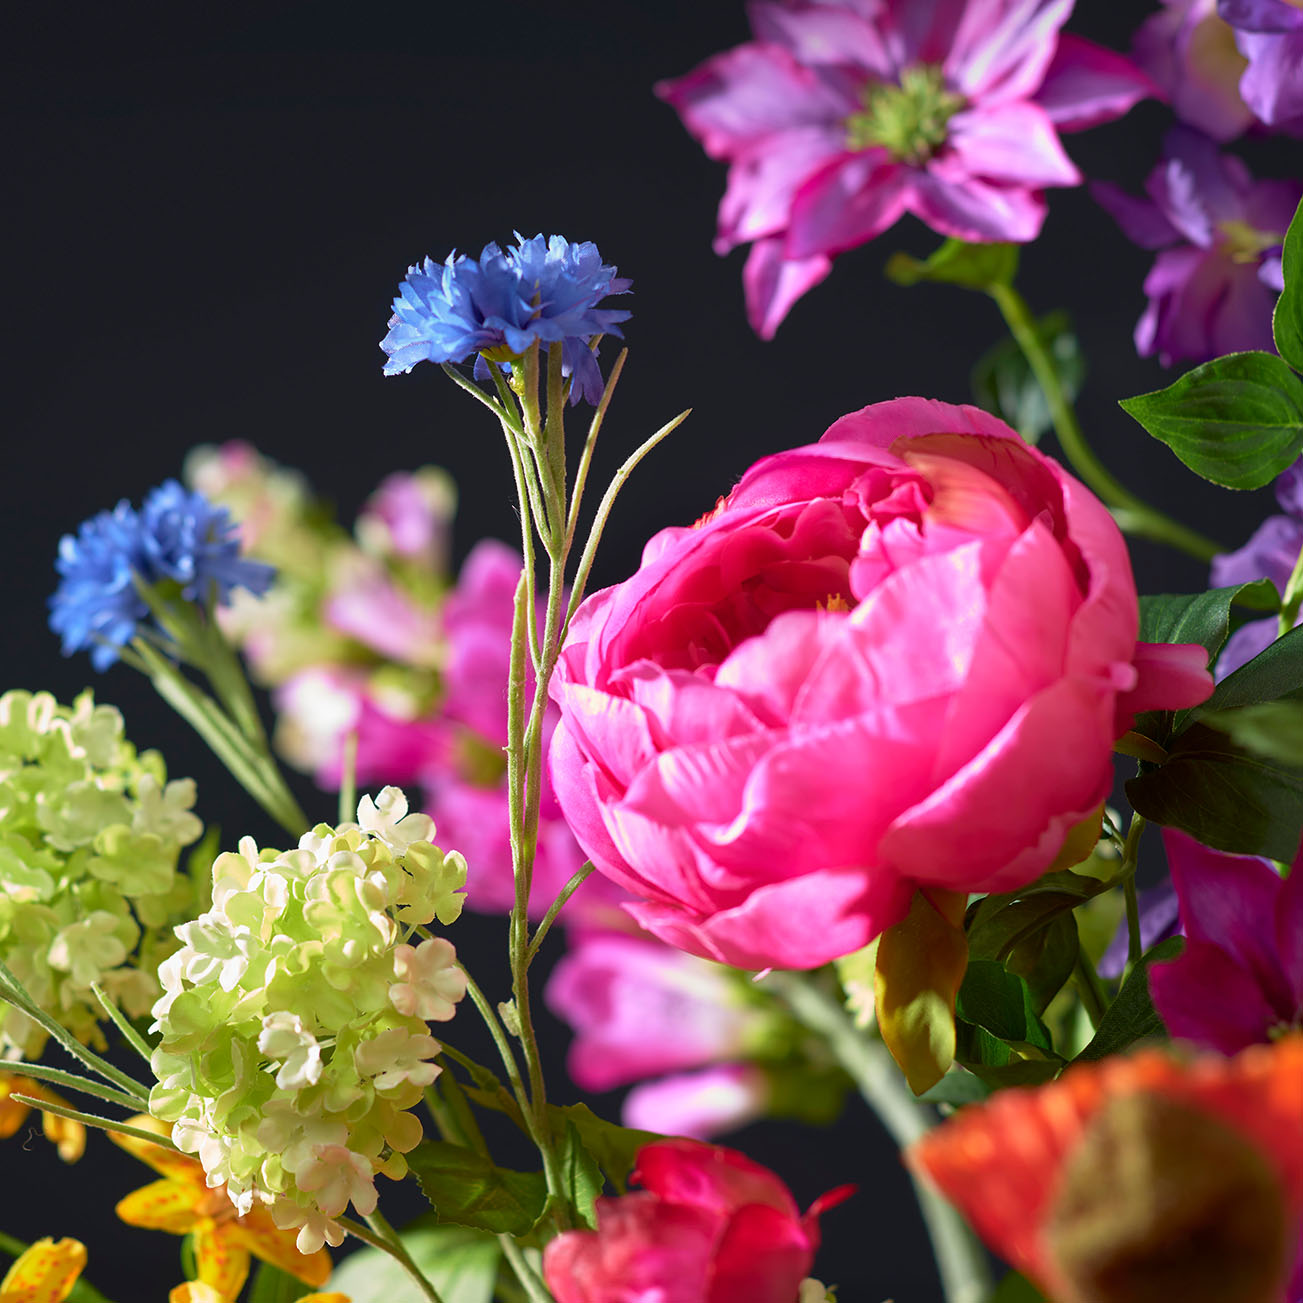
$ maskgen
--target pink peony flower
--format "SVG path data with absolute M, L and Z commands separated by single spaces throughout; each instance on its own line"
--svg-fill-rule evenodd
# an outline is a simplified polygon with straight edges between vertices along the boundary
M 645 1189 L 620 1197 L 597 1200 L 597 1230 L 564 1232 L 545 1247 L 543 1267 L 545 1280 L 558 1303 L 627 1303 L 631 1300 L 655 1300 L 659 1303 L 795 1303 L 819 1242 L 817 1217 L 854 1191 L 846 1186 L 822 1196 L 802 1217 L 787 1187 L 771 1172 L 735 1151 L 690 1140 L 671 1140 L 649 1144 L 640 1151 L 633 1177 Z
M 909 397 L 874 405 L 836 421 L 820 442 L 757 462 L 708 519 L 654 536 L 634 577 L 588 598 L 576 614 L 552 686 L 563 715 L 550 752 L 554 788 L 577 839 L 600 870 L 643 900 L 626 907 L 643 927 L 675 946 L 743 968 L 810 968 L 859 948 L 903 916 L 916 887 L 1002 892 L 1029 883 L 1051 865 L 1071 827 L 1099 806 L 1112 786 L 1111 747 L 1138 709 L 1193 705 L 1212 691 L 1203 648 L 1137 645 L 1137 599 L 1125 545 L 1107 510 L 1080 484 L 985 411 Z
M 649 1077 L 742 1056 L 766 1018 L 757 1006 L 744 1005 L 727 970 L 647 937 L 610 932 L 572 934 L 568 950 L 551 975 L 544 995 L 550 1008 L 577 1032 L 567 1060 L 570 1075 L 583 1090 L 602 1091 Z
M 754 41 L 714 57 L 684 77 L 660 83 L 656 92 L 674 107 L 709 154 L 731 166 L 714 246 L 720 254 L 749 241 L 753 246 L 743 274 L 749 318 L 755 331 L 769 339 L 796 299 L 827 275 L 834 255 L 869 241 L 909 211 L 944 235 L 972 241 L 1029 241 L 1037 236 L 1045 215 L 1044 187 L 1077 185 L 1082 178 L 1059 144 L 1058 131 L 1079 129 L 1114 119 L 1152 91 L 1151 83 L 1123 57 L 1059 30 L 1072 9 L 1071 0 L 790 0 L 750 5 Z
M 1163 8 L 1146 20 L 1136 32 L 1133 45 L 1134 60 L 1166 95 L 1178 119 L 1223 142 L 1239 136 L 1255 119 L 1240 95 L 1239 84 L 1248 62 L 1236 47 L 1236 33 L 1218 13 L 1216 0 L 1163 0 Z
M 386 477 L 367 501 L 355 524 L 355 533 L 362 548 L 370 554 L 384 558 L 392 557 L 415 563 L 421 570 L 438 576 L 448 570 L 449 538 L 456 500 L 456 488 L 447 473 L 433 467 L 425 467 L 415 472 L 395 472 Z
M 1212 140 L 1190 129 L 1176 128 L 1166 137 L 1165 157 L 1146 180 L 1147 199 L 1136 199 L 1106 182 L 1092 185 L 1092 194 L 1120 225 L 1128 237 L 1143 248 L 1161 250 L 1143 285 L 1149 302 L 1135 329 L 1135 344 L 1141 357 L 1157 353 L 1165 366 L 1180 358 L 1200 362 L 1229 352 L 1252 349 L 1274 350 L 1271 322 L 1277 296 L 1283 285 L 1281 245 L 1303 189 L 1295 180 L 1255 180 L 1239 158 L 1218 152 Z

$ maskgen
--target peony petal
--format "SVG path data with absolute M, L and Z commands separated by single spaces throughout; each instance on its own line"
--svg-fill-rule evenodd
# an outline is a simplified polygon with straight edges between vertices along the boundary
M 773 1172 L 736 1151 L 687 1139 L 671 1139 L 650 1143 L 639 1150 L 632 1179 L 666 1202 L 699 1209 L 723 1220 L 748 1206 L 764 1206 L 799 1224 L 799 1211 L 788 1188 Z
M 1033 99 L 1048 115 L 1059 131 L 1077 131 L 1103 124 L 1122 116 L 1141 99 L 1161 96 L 1158 88 L 1149 77 L 1124 56 L 1070 33 L 1061 33 L 1055 54 Z
M 984 105 L 957 115 L 951 121 L 948 148 L 964 171 L 974 176 L 1036 188 L 1047 186 L 1072 186 L 1081 183 L 1081 175 L 1065 153 L 1052 123 L 1044 111 L 1031 103 L 1010 103 L 988 108 Z
M 973 405 L 957 405 L 919 397 L 903 397 L 873 404 L 839 418 L 825 432 L 820 441 L 820 445 L 858 444 L 887 449 L 900 440 L 943 432 L 965 435 L 973 434 L 1022 442 L 1016 432 L 1000 419 Z
M 639 902 L 624 907 L 642 926 L 670 944 L 692 953 L 745 969 L 776 967 L 799 970 L 815 968 L 860 948 L 906 914 L 913 889 L 888 872 L 848 869 L 828 869 L 756 888 L 741 905 L 696 917 L 670 904 Z
M 716 1250 L 712 1283 L 703 1303 L 790 1303 L 813 1264 L 814 1247 L 804 1226 L 784 1212 L 757 1203 L 740 1208 L 729 1220 Z
M 1119 695 L 1116 701 L 1115 733 L 1119 736 L 1131 728 L 1135 715 L 1149 710 L 1182 710 L 1199 704 L 1210 696 L 1215 684 L 1209 671 L 1207 650 L 1200 644 L 1137 643 L 1132 661 L 1138 675 L 1136 686 Z
M 753 245 L 744 267 L 743 276 L 748 322 L 761 339 L 772 339 L 778 327 L 796 302 L 810 289 L 825 279 L 831 269 L 831 259 L 823 255 L 800 259 L 789 258 L 784 255 L 784 238 L 761 240 Z

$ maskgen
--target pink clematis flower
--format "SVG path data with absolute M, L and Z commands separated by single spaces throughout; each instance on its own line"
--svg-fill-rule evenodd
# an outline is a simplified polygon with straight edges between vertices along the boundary
M 972 241 L 1029 241 L 1038 234 L 1045 215 L 1044 187 L 1077 185 L 1082 178 L 1060 145 L 1058 134 L 1112 120 L 1152 91 L 1152 84 L 1127 59 L 1074 36 L 1060 34 L 1073 0 L 790 0 L 750 5 L 755 40 L 709 59 L 690 74 L 656 86 L 710 155 L 731 166 L 715 243 L 718 253 L 752 242 L 743 277 L 749 318 L 758 334 L 769 339 L 796 300 L 828 274 L 833 256 L 876 237 L 908 211 L 946 236 Z
M 1149 979 L 1153 1003 L 1172 1035 L 1229 1054 L 1272 1040 L 1291 1029 L 1303 1029 L 1303 853 L 1297 858 L 1289 876 L 1283 879 L 1268 861 L 1257 857 L 1233 855 L 1209 849 L 1182 833 L 1165 828 L 1163 836 L 1187 943 L 1180 957 L 1152 968 Z

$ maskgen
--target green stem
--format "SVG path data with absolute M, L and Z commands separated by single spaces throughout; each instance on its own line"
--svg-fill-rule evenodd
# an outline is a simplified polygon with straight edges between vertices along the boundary
M 21 1061 L 6 1061 L 3 1068 L 4 1073 L 50 1083 L 71 1091 L 86 1094 L 112 1104 L 138 1112 L 142 1108 L 139 1099 L 83 1077 L 39 1064 L 33 1064 Z
M 531 1303 L 554 1303 L 551 1293 L 529 1264 L 520 1246 L 511 1235 L 501 1234 L 498 1238 L 504 1254 L 524 1289 Z
M 589 860 L 564 885 L 542 919 L 529 943 L 525 956 L 526 965 L 532 963 L 543 941 L 560 911 L 575 892 L 591 874 L 594 870 L 594 865 Z
M 1300 552 L 1284 589 L 1279 617 L 1279 635 L 1282 636 L 1293 629 L 1298 620 L 1303 601 L 1303 548 Z
M 863 1098 L 902 1150 L 927 1133 L 935 1123 L 935 1113 L 913 1096 L 885 1046 L 879 1040 L 866 1037 L 856 1029 L 840 1002 L 797 973 L 772 973 L 763 984 L 776 991 L 800 1022 L 818 1034 L 857 1086 Z M 946 1303 L 984 1303 L 993 1288 L 989 1260 L 981 1244 L 959 1214 L 943 1197 L 911 1172 L 915 1193 L 934 1251 Z
M 1108 1001 L 1093 965 L 1083 949 L 1079 946 L 1073 972 L 1074 981 L 1084 1009 L 1093 1029 L 1097 1031 L 1107 1009 Z
M 518 1104 L 526 1118 L 530 1117 L 528 1098 L 518 1064 L 504 1028 L 481 989 L 467 973 L 467 991 L 494 1041 L 505 1068 L 510 1086 Z
M 341 781 L 338 799 L 338 819 L 340 824 L 351 822 L 357 819 L 357 784 L 356 780 L 359 739 L 359 730 L 355 728 L 349 731 L 344 740 Z
M 1120 881 L 1123 886 L 1128 930 L 1128 956 L 1124 978 L 1140 959 L 1142 952 L 1138 898 L 1135 877 L 1138 861 L 1140 840 L 1146 823 L 1145 818 L 1134 812 L 1123 847 L 1121 866 L 1113 881 Z
M 335 1219 L 345 1231 L 372 1247 L 386 1253 L 401 1265 L 430 1303 L 442 1303 L 441 1296 L 416 1265 L 397 1234 L 378 1211 L 365 1218 L 366 1225 L 342 1216 Z
M 612 368 L 599 403 L 591 420 L 586 440 L 577 464 L 566 528 L 565 549 L 568 554 L 572 545 L 577 527 L 580 508 L 595 447 L 611 399 L 627 358 L 628 350 L 623 348 Z
M 1047 401 L 1061 450 L 1077 474 L 1110 507 L 1122 530 L 1165 543 L 1207 563 L 1223 549 L 1220 545 L 1176 521 L 1132 493 L 1104 466 L 1087 442 L 1025 300 L 1013 286 L 996 283 L 985 288 L 999 308 L 1010 331 L 1020 347 Z
M 88 1126 L 114 1133 L 126 1135 L 156 1144 L 165 1149 L 177 1150 L 175 1144 L 169 1139 L 159 1134 L 118 1121 L 38 1099 L 15 1092 L 10 1095 L 11 1099 L 45 1113 L 50 1113 L 76 1121 Z
M 102 1008 L 117 1028 L 126 1043 L 148 1064 L 152 1064 L 152 1050 L 99 984 L 94 982 L 90 986 Z

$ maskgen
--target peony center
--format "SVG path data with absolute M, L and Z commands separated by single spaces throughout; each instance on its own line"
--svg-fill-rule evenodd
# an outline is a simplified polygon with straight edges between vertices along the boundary
M 864 108 L 846 119 L 848 149 L 860 150 L 876 147 L 884 148 L 898 161 L 918 166 L 927 161 L 946 142 L 948 122 L 965 104 L 965 97 L 945 87 L 943 71 L 935 65 L 917 65 L 903 70 L 898 84 L 870 83 L 860 92 Z

